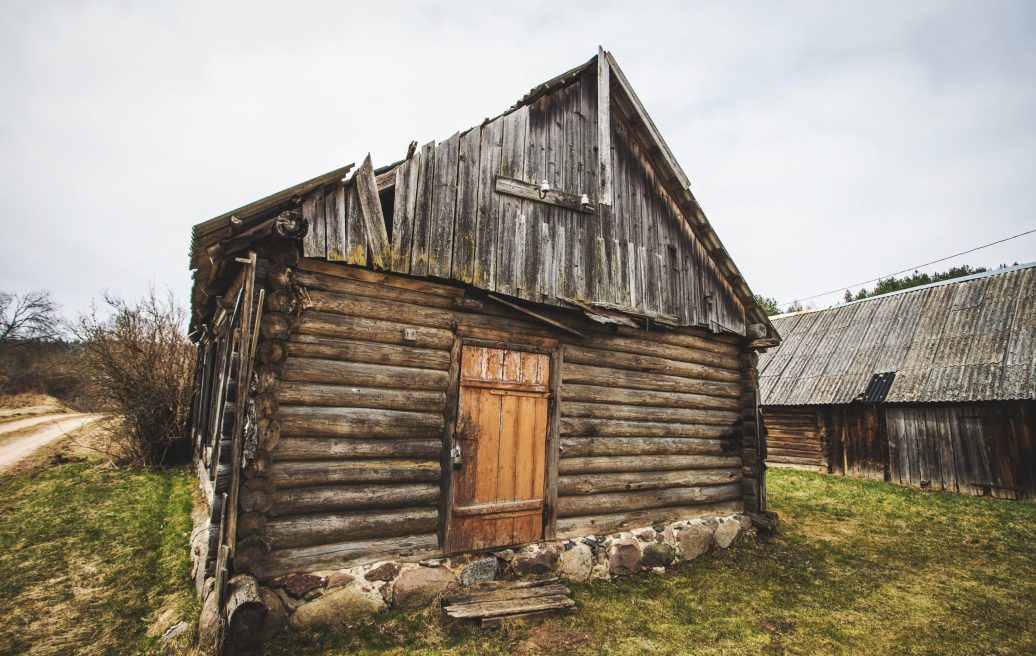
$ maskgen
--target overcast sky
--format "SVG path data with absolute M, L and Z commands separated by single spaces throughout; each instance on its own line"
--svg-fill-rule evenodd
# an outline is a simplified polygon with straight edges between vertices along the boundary
M 372 153 L 376 165 L 400 159 L 410 141 L 441 139 L 503 111 L 531 87 L 593 57 L 599 44 L 612 51 L 692 181 L 692 189 L 754 291 L 788 301 L 885 274 L 1036 227 L 1036 3 L 1030 2 L 617 2 L 424 3 L 254 2 L 9 2 L 0 7 L 0 200 L 3 209 L 0 290 L 49 289 L 70 314 L 83 309 L 106 289 L 134 297 L 153 283 L 188 298 L 187 252 L 191 225 Z M 1036 260 L 1036 233 L 929 269 Z

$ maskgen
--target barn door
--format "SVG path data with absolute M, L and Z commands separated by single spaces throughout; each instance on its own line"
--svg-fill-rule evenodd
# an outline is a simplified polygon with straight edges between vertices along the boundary
M 448 541 L 449 552 L 471 551 L 537 541 L 543 538 L 544 484 L 549 395 L 550 356 L 546 354 L 499 348 L 466 345 L 462 348 L 453 472 L 453 503 Z

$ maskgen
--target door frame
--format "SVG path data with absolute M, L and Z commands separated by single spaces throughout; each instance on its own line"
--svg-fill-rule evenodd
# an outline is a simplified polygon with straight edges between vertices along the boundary
M 550 369 L 548 383 L 547 433 L 545 443 L 543 504 L 543 541 L 556 537 L 558 460 L 560 452 L 560 389 L 563 346 L 557 339 L 492 330 L 464 329 L 458 328 L 451 351 L 441 462 L 442 480 L 440 493 L 438 538 L 441 551 L 447 555 L 453 553 L 449 547 L 455 492 L 455 484 L 450 453 L 458 420 L 460 385 L 460 362 L 464 346 L 487 347 L 549 355 Z

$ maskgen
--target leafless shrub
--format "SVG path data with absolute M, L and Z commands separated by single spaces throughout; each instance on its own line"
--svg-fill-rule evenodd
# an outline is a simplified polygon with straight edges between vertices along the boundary
M 58 314 L 58 304 L 51 299 L 48 291 L 33 291 L 22 295 L 0 292 L 0 343 L 7 345 L 26 344 L 58 338 L 61 321 Z
M 112 455 L 137 465 L 150 467 L 173 463 L 189 456 L 190 441 L 184 437 L 186 421 L 189 414 L 193 363 L 193 349 L 183 332 L 187 314 L 171 295 L 163 299 L 152 289 L 146 297 L 132 303 L 108 293 L 103 299 L 111 315 L 99 318 L 96 308 L 81 318 L 73 330 L 81 344 L 84 373 L 89 395 L 101 401 L 104 407 L 121 418 L 122 430 L 115 433 Z

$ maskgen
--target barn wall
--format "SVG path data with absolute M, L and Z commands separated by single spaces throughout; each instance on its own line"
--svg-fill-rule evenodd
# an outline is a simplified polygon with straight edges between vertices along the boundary
M 827 445 L 820 427 L 818 412 L 816 407 L 772 406 L 765 408 L 763 412 L 767 433 L 767 463 L 790 468 L 799 468 L 828 472 Z
M 768 406 L 764 408 L 769 446 L 767 461 L 774 464 L 791 463 L 795 465 L 813 463 L 814 455 L 805 456 L 802 443 L 828 442 L 831 472 L 857 477 L 884 480 L 915 487 L 1005 498 L 1036 498 L 1036 447 L 1032 429 L 1036 422 L 1036 401 L 1010 401 L 945 404 L 859 404 L 835 406 Z
M 257 575 L 267 576 L 389 556 L 436 554 L 443 508 L 444 442 L 451 424 L 450 392 L 458 332 L 506 339 L 505 331 L 529 340 L 560 339 L 562 351 L 559 472 L 556 509 L 558 537 L 600 533 L 694 516 L 727 514 L 742 510 L 743 363 L 737 342 L 702 332 L 605 331 L 569 315 L 566 320 L 588 338 L 566 337 L 503 306 L 466 297 L 458 288 L 302 259 L 293 277 L 307 293 L 309 307 L 299 315 L 282 349 L 264 348 L 279 380 L 273 401 L 279 437 L 271 451 L 269 469 L 274 491 L 261 533 L 271 552 L 250 566 Z
M 1036 423 L 1036 404 L 1032 401 L 926 405 L 890 405 L 885 408 L 890 446 L 890 479 L 898 483 L 919 487 L 952 491 L 975 495 L 989 494 L 1000 498 L 1036 498 L 1036 446 L 1033 442 L 1033 427 Z

